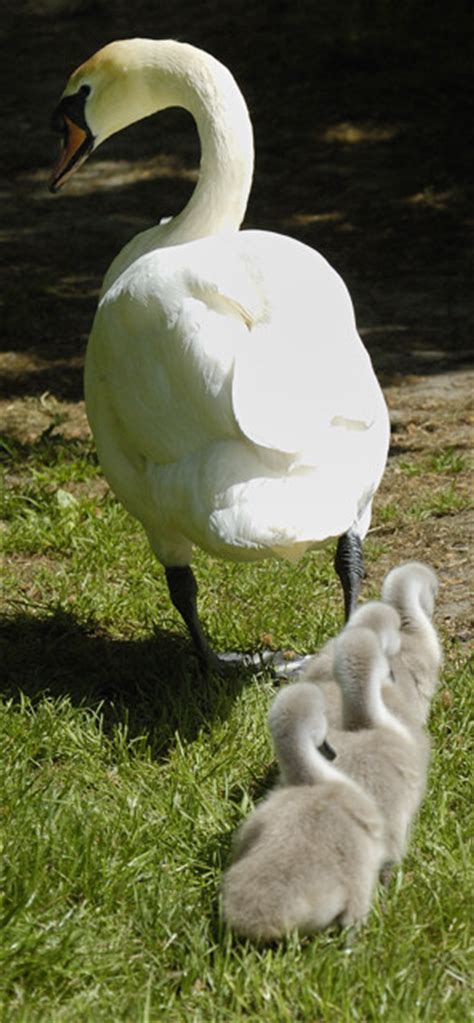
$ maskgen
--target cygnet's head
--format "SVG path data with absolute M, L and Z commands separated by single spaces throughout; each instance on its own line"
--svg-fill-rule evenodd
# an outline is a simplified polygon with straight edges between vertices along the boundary
M 377 723 L 383 714 L 383 702 L 381 696 L 382 687 L 391 681 L 389 664 L 381 648 L 379 640 L 374 632 L 364 627 L 346 629 L 336 638 L 335 645 L 334 671 L 336 679 L 341 688 L 343 699 L 343 716 L 346 723 L 357 720 L 360 727 L 369 727 Z
M 291 744 L 297 742 L 303 730 L 310 736 L 313 745 L 330 761 L 337 755 L 326 740 L 327 724 L 323 694 L 317 686 L 309 682 L 302 681 L 287 685 L 278 692 L 271 705 L 268 716 L 268 723 L 277 755 Z
M 431 620 L 434 610 L 435 602 L 439 587 L 438 579 L 433 569 L 424 563 L 412 561 L 400 565 L 390 571 L 384 581 L 382 589 L 382 600 L 397 609 L 403 622 L 414 608 L 419 607 Z
M 383 652 L 388 657 L 394 656 L 399 652 L 401 645 L 401 620 L 398 611 L 390 605 L 379 601 L 370 601 L 358 607 L 352 615 L 346 627 L 347 629 L 363 627 L 369 629 L 376 634 Z

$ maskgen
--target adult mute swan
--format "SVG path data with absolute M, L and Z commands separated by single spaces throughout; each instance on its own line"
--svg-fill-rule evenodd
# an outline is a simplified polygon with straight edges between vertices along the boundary
M 194 116 L 201 143 L 200 177 L 188 204 L 177 216 L 132 238 L 107 271 L 87 350 L 85 384 L 87 412 L 103 470 L 116 496 L 143 525 L 154 553 L 165 567 L 171 599 L 187 624 L 202 663 L 218 666 L 197 615 L 197 586 L 190 566 L 193 544 L 215 555 L 245 562 L 273 555 L 293 560 L 327 537 L 339 537 L 335 565 L 343 586 L 346 618 L 355 604 L 363 570 L 362 542 L 370 523 L 372 499 L 384 471 L 389 435 L 388 412 L 368 355 L 358 335 L 351 300 L 342 280 L 318 252 L 288 237 L 265 231 L 240 231 L 254 171 L 252 130 L 245 102 L 230 72 L 210 55 L 190 45 L 169 40 L 134 39 L 112 42 L 72 73 L 53 118 L 53 127 L 63 135 L 64 146 L 49 183 L 55 192 L 105 139 L 135 121 L 171 106 L 183 107 Z
M 373 799 L 327 759 L 326 726 L 323 697 L 317 687 L 308 683 L 297 683 L 279 692 L 270 709 L 269 723 L 280 768 L 289 785 L 274 790 L 253 812 L 236 834 L 233 846 L 233 861 L 223 877 L 222 898 L 224 920 L 238 933 L 259 941 L 270 941 L 282 937 L 294 928 L 305 934 L 335 924 L 346 926 L 362 921 L 369 911 L 372 895 L 383 860 L 383 823 Z

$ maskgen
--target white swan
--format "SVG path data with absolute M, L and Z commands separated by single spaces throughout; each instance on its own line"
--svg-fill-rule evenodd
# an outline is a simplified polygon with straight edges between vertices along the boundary
M 362 542 L 370 522 L 372 500 L 385 466 L 389 434 L 387 409 L 367 353 L 357 333 L 351 300 L 343 281 L 318 252 L 288 237 L 261 231 L 240 231 L 254 170 L 252 130 L 244 100 L 230 72 L 209 54 L 181 42 L 134 39 L 108 44 L 72 74 L 53 118 L 53 126 L 64 135 L 64 149 L 50 179 L 55 192 L 106 138 L 135 121 L 171 106 L 185 107 L 195 117 L 202 153 L 199 181 L 185 209 L 175 217 L 135 237 L 116 257 L 106 275 L 87 351 L 85 382 L 87 412 L 103 469 L 115 494 L 144 527 L 154 552 L 165 567 L 171 598 L 187 623 L 202 662 L 216 663 L 199 623 L 196 604 L 197 587 L 190 565 L 193 544 L 217 556 L 246 561 L 274 555 L 294 560 L 326 537 L 339 537 L 335 564 L 344 589 L 346 618 L 354 606 L 362 573 Z
M 384 849 L 382 842 L 383 824 L 373 800 L 324 757 L 326 724 L 323 698 L 317 687 L 311 684 L 298 683 L 279 692 L 270 709 L 269 722 L 282 775 L 291 783 L 287 787 L 275 789 L 255 810 L 235 835 L 233 849 L 233 862 L 224 875 L 222 889 L 223 918 L 239 934 L 261 941 L 276 940 L 295 928 L 303 934 L 335 924 L 347 926 L 363 920 L 369 911 L 373 890 L 383 861 Z

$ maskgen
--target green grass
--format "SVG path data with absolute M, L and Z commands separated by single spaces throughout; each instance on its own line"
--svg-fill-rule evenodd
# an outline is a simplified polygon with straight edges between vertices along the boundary
M 414 518 L 420 520 L 454 514 L 458 511 L 472 507 L 472 500 L 470 495 L 459 493 L 455 487 L 451 484 L 436 492 L 429 498 L 424 495 L 422 499 L 414 503 L 409 510 L 409 514 Z
M 455 448 L 449 447 L 450 448 L 441 449 L 422 458 L 418 458 L 416 461 L 412 460 L 400 459 L 398 464 L 401 472 L 408 476 L 422 476 L 428 473 L 434 473 L 455 475 L 468 469 L 470 460 Z
M 232 938 L 218 923 L 218 891 L 233 831 L 264 790 L 272 763 L 265 716 L 275 685 L 266 673 L 225 681 L 200 679 L 189 646 L 139 528 L 98 484 L 98 467 L 88 445 L 46 438 L 32 449 L 9 448 L 10 476 L 6 479 L 2 535 L 6 557 L 4 640 L 7 667 L 0 706 L 0 824 L 1 858 L 0 1018 L 13 1023 L 100 1021 L 188 1023 L 264 1019 L 271 1023 L 465 1021 L 470 1017 L 468 942 L 469 833 L 468 722 L 472 676 L 456 641 L 449 645 L 443 688 L 431 715 L 434 753 L 428 794 L 415 828 L 409 854 L 386 894 L 379 894 L 367 924 L 348 945 L 345 937 L 326 934 L 261 950 Z M 294 568 L 271 562 L 246 569 L 196 557 L 204 620 L 217 647 L 255 648 L 270 629 L 275 645 L 313 649 L 340 627 L 341 599 L 331 566 L 331 545 Z M 378 550 L 373 541 L 368 545 L 369 567 Z

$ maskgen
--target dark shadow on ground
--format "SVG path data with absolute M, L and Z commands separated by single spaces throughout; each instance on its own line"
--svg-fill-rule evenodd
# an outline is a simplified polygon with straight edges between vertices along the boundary
M 208 727 L 213 720 L 224 720 L 230 712 L 235 699 L 250 675 L 240 671 L 225 679 L 203 676 L 200 672 L 189 642 L 179 636 L 158 630 L 151 640 L 115 640 L 100 633 L 94 623 L 86 626 L 78 622 L 72 614 L 60 611 L 41 619 L 24 614 L 0 621 L 0 645 L 3 670 L 0 691 L 3 697 L 18 700 L 22 693 L 35 702 L 46 697 L 68 697 L 74 705 L 101 711 L 107 731 L 125 723 L 130 738 L 145 735 L 156 757 L 165 755 L 177 732 L 183 740 L 192 741 L 202 727 Z

